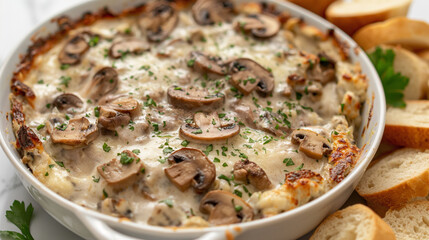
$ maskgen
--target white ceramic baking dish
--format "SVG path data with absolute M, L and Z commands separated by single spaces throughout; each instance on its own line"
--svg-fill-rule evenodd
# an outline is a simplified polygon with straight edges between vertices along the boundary
M 32 197 L 52 216 L 67 228 L 86 239 L 136 239 L 132 237 L 140 239 L 230 239 L 231 235 L 238 239 L 254 240 L 265 239 L 295 239 L 310 231 L 320 223 L 325 216 L 341 207 L 351 194 L 375 153 L 381 140 L 384 128 L 385 116 L 385 99 L 382 86 L 375 70 L 364 52 L 359 49 L 354 41 L 340 30 L 328 22 L 312 13 L 287 2 L 274 0 L 268 1 L 277 4 L 279 9 L 288 11 L 292 16 L 301 18 L 307 23 L 315 26 L 322 30 L 334 29 L 338 38 L 350 44 L 350 54 L 352 61 L 360 62 L 363 71 L 370 79 L 366 102 L 362 112 L 363 116 L 363 121 L 358 133 L 358 147 L 365 147 L 358 164 L 348 177 L 331 190 L 322 196 L 300 207 L 273 217 L 235 225 L 196 229 L 173 229 L 144 225 L 131 222 L 121 222 L 116 218 L 99 213 L 85 208 L 66 200 L 49 189 L 36 179 L 21 161 L 19 155 L 12 144 L 15 140 L 11 127 L 11 122 L 4 116 L 0 118 L 0 142 L 6 154 L 16 170 L 23 184 Z M 8 98 L 10 91 L 10 80 L 18 62 L 20 54 L 24 54 L 30 44 L 32 35 L 42 36 L 55 31 L 58 26 L 48 20 L 39 25 L 22 40 L 2 67 L 0 71 L 0 82 L 3 87 L 0 90 L 0 111 L 4 114 L 10 111 L 10 104 Z M 59 15 L 67 15 L 74 19 L 81 17 L 82 13 L 89 11 L 96 11 L 103 7 L 108 6 L 114 12 L 141 4 L 143 0 L 126 0 L 122 1 L 108 0 L 86 2 L 57 14 Z

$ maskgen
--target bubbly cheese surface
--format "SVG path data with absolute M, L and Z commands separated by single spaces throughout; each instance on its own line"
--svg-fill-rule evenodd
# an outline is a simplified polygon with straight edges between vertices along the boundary
M 43 143 L 44 150 L 28 163 L 36 177 L 54 191 L 77 204 L 115 216 L 126 217 L 139 223 L 163 226 L 201 227 L 210 226 L 207 213 L 200 212 L 200 202 L 206 193 L 197 193 L 191 188 L 181 192 L 166 176 L 165 169 L 171 166 L 167 158 L 176 150 L 186 147 L 200 149 L 214 165 L 216 170 L 215 180 L 209 190 L 224 190 L 238 195 L 252 207 L 255 219 L 270 216 L 299 206 L 321 195 L 337 184 L 331 179 L 330 170 L 335 164 L 326 157 L 316 160 L 299 151 L 299 145 L 290 142 L 292 130 L 303 129 L 314 131 L 332 143 L 334 135 L 342 134 L 346 141 L 353 144 L 353 126 L 359 123 L 360 107 L 365 98 L 366 80 L 357 66 L 341 58 L 331 38 L 318 39 L 296 30 L 297 26 L 283 26 L 275 36 L 265 39 L 259 39 L 236 30 L 235 21 L 203 26 L 196 24 L 189 10 L 180 11 L 178 23 L 167 39 L 158 43 L 149 43 L 150 49 L 140 54 L 124 53 L 121 58 L 114 59 L 108 55 L 112 44 L 131 37 L 147 39 L 137 24 L 138 16 L 99 20 L 89 26 L 83 26 L 69 32 L 67 36 L 48 51 L 35 59 L 35 67 L 26 77 L 24 82 L 33 90 L 36 96 L 33 108 L 27 104 L 24 108 L 27 124 L 37 135 Z M 168 102 L 167 89 L 174 85 L 185 87 L 193 86 L 224 94 L 225 100 L 221 107 L 197 110 L 209 113 L 216 112 L 222 121 L 237 124 L 240 128 L 239 134 L 225 140 L 213 142 L 198 142 L 184 139 L 179 133 L 179 128 L 198 111 L 176 107 Z M 189 66 L 190 54 L 193 50 L 209 55 L 218 56 L 225 62 L 240 58 L 251 59 L 270 71 L 274 78 L 274 92 L 264 98 L 254 91 L 246 96 L 230 84 L 230 75 L 202 74 Z M 118 85 L 108 96 L 127 96 L 137 100 L 141 109 L 128 123 L 111 130 L 104 129 L 98 122 L 100 102 L 91 97 L 93 75 L 103 67 L 113 67 L 119 75 Z M 295 73 L 306 77 L 306 72 L 314 63 L 310 59 L 320 53 L 329 51 L 335 62 L 335 80 L 322 85 L 321 95 L 314 97 L 305 90 L 301 93 L 292 88 L 290 95 L 286 92 L 291 88 L 286 79 Z M 97 167 L 109 162 L 126 149 L 137 155 L 144 167 L 144 171 L 133 184 L 119 190 L 114 189 L 97 171 Z M 91 124 L 98 124 L 99 134 L 94 140 L 83 146 L 73 147 L 53 143 L 49 128 L 59 127 L 52 124 L 52 119 L 59 119 L 67 126 L 70 119 L 87 118 Z M 59 53 L 71 38 L 83 31 L 88 31 L 98 36 L 77 65 L 62 65 L 58 60 Z M 260 190 L 251 184 L 235 181 L 233 174 L 234 163 L 247 159 L 255 163 L 264 170 L 272 184 L 270 189 Z M 83 107 L 70 112 L 61 111 L 53 106 L 54 98 L 63 93 L 72 93 L 82 99 Z M 305 182 L 285 179 L 285 174 L 301 171 L 308 170 L 320 175 Z M 304 40 L 312 45 L 312 49 L 299 49 Z M 189 41 L 196 33 L 200 36 L 197 40 Z M 236 18 L 244 15 L 240 12 Z

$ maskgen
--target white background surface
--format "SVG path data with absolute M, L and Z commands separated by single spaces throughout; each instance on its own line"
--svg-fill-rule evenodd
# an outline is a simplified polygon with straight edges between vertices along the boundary
M 5 60 L 6 56 L 10 53 L 17 43 L 36 25 L 40 22 L 50 18 L 62 10 L 68 7 L 88 0 L 0 0 L 0 66 Z M 11 230 L 18 231 L 15 226 L 8 222 L 4 216 L 5 212 L 14 200 L 25 201 L 26 204 L 32 203 L 35 209 L 31 227 L 31 231 L 36 240 L 40 239 L 44 240 L 59 239 L 63 240 L 80 239 L 79 237 L 68 230 L 58 223 L 43 210 L 30 196 L 23 187 L 18 179 L 12 166 L 0 148 L 0 230 Z M 415 19 L 429 21 L 429 0 L 414 0 L 409 12 L 409 17 Z

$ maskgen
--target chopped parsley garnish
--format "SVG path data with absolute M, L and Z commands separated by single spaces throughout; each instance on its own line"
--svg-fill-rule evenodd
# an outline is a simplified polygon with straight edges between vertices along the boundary
M 100 177 L 96 178 L 95 176 L 92 176 L 92 180 L 96 183 L 98 183 L 100 179 Z
M 65 85 L 63 86 L 68 87 L 69 82 L 71 81 L 71 77 L 67 76 L 61 76 L 60 79 L 61 80 L 60 85 Z
M 181 144 L 183 147 L 187 147 L 189 143 L 189 141 L 185 140 L 183 140 Z
M 127 153 L 123 152 L 117 155 L 120 155 L 120 163 L 124 165 L 131 164 L 134 160 L 134 158 L 130 157 Z
M 99 36 L 95 36 L 91 38 L 88 43 L 90 47 L 93 47 L 97 45 L 99 41 Z
M 285 162 L 286 166 L 291 166 L 295 165 L 295 164 L 292 159 L 293 158 L 285 158 L 283 161 L 284 164 Z
M 60 67 L 61 70 L 65 70 L 69 68 L 71 66 L 68 64 L 62 64 Z
M 95 107 L 94 110 L 94 114 L 96 118 L 97 116 L 97 119 L 100 115 L 100 108 L 99 107 Z
M 234 207 L 236 212 L 240 212 L 243 208 L 243 207 L 239 205 L 235 205 L 235 207 Z
M 216 157 L 215 157 L 213 161 L 214 162 L 218 163 L 219 161 L 220 163 L 220 159 Z
M 222 165 L 223 167 L 227 167 L 229 165 L 227 163 L 223 163 Z
M 202 130 L 200 129 L 197 130 L 192 132 L 194 134 L 202 134 Z
M 44 128 L 45 126 L 45 124 L 41 124 L 37 126 L 37 129 L 38 131 Z
M 174 149 L 168 146 L 163 149 L 163 154 L 165 155 L 169 154 L 174 151 Z
M 58 164 L 56 165 L 60 165 L 59 166 L 64 168 L 65 167 L 63 162 L 59 161 L 54 161 Z
M 68 125 L 65 123 L 63 123 L 61 124 L 57 126 L 56 125 L 56 129 L 60 130 L 61 131 L 65 131 L 66 130 Z
M 301 165 L 296 168 L 296 170 L 301 170 L 303 168 L 304 164 L 303 162 Z
M 187 66 L 189 67 L 193 67 L 195 62 L 195 59 L 190 59 L 189 61 L 188 59 Z
M 133 153 L 137 155 L 140 154 L 140 150 L 139 149 L 135 149 L 131 151 L 133 152 Z
M 111 149 L 111 147 L 106 143 L 103 144 L 103 149 L 105 152 L 109 152 Z
M 170 199 L 167 199 L 159 201 L 159 203 L 163 203 L 167 205 L 169 208 L 173 208 L 173 201 Z
M 104 188 L 103 189 L 103 195 L 106 199 L 108 196 L 108 195 Z
M 232 184 L 230 182 L 234 180 L 232 176 L 232 178 L 228 178 L 228 177 L 222 174 L 217 177 L 220 179 L 222 179 L 228 182 L 229 186 L 230 185 Z
M 203 152 L 206 154 L 204 155 L 209 155 L 209 153 L 213 150 L 213 146 L 211 143 L 210 146 L 209 144 Z
M 404 95 L 403 91 L 409 83 L 409 79 L 398 72 L 395 72 L 394 66 L 393 66 L 395 55 L 394 51 L 390 49 L 384 51 L 378 46 L 375 51 L 367 55 L 375 67 L 380 78 L 384 89 L 386 99 L 386 103 L 394 107 L 405 107 L 406 105 L 403 99 Z
M 235 189 L 233 193 L 238 196 L 241 197 L 242 197 L 242 192 L 236 189 Z

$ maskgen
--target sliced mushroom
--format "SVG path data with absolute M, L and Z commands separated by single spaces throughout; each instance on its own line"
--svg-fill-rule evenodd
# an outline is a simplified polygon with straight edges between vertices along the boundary
M 299 129 L 301 130 L 296 130 L 292 132 L 292 143 L 299 144 L 299 150 L 309 157 L 316 159 L 320 159 L 327 155 L 331 153 L 332 149 L 328 140 L 313 131 L 309 130 Z
M 277 34 L 280 29 L 280 23 L 277 18 L 269 15 L 263 14 L 249 14 L 244 18 L 240 19 L 236 24 L 240 31 L 249 32 L 255 37 L 262 38 L 268 38 L 273 36 Z
M 138 23 L 140 28 L 146 33 L 149 41 L 158 42 L 166 39 L 176 26 L 179 20 L 177 11 L 172 4 L 166 1 L 153 1 L 152 3 L 148 4 L 147 9 L 143 15 L 140 18 Z
M 58 57 L 59 60 L 61 64 L 65 64 L 74 65 L 80 63 L 82 55 L 89 49 L 89 43 L 88 45 L 89 38 L 91 34 L 87 32 L 83 32 L 76 35 L 71 38 L 66 44 L 61 51 Z
M 80 118 L 75 118 L 70 120 L 68 124 L 62 123 L 56 119 L 55 118 L 51 120 L 51 127 L 47 129 L 50 131 L 50 132 L 53 143 L 59 143 L 71 146 L 79 147 L 78 146 L 86 145 L 91 142 L 97 137 L 99 132 L 96 124 L 91 123 L 86 117 L 82 117 Z
M 317 64 L 310 65 L 310 66 L 307 70 L 307 75 L 310 80 L 319 82 L 320 83 L 324 85 L 331 81 L 335 80 L 336 71 L 335 73 L 335 61 L 333 60 L 325 54 L 321 53 L 323 54 L 318 54 L 318 57 Z
M 117 87 L 119 79 L 118 74 L 114 68 L 110 67 L 105 67 L 101 69 L 93 76 L 91 87 L 89 89 L 91 92 L 90 96 L 93 98 L 98 99 L 103 96 L 113 91 Z
M 188 62 L 188 66 L 191 67 L 198 72 L 203 73 L 212 73 L 220 75 L 224 75 L 228 72 L 222 61 L 220 57 L 212 56 L 207 56 L 200 52 L 196 51 L 192 51 L 190 54 L 190 59 Z
M 256 187 L 258 190 L 262 190 L 270 188 L 272 185 L 267 175 L 264 170 L 255 163 L 247 159 L 243 161 L 239 161 L 234 164 L 234 168 L 233 172 L 235 180 L 240 181 L 245 183 L 249 183 Z
M 115 110 L 111 109 L 107 107 L 101 106 L 99 110 L 100 113 L 98 121 L 104 128 L 114 131 L 117 127 L 126 125 L 130 122 L 131 118 L 129 114 L 119 112 Z
M 52 104 L 55 107 L 60 111 L 67 111 L 72 110 L 70 111 L 75 111 L 78 109 L 82 108 L 83 104 L 83 102 L 79 97 L 74 94 L 70 93 L 64 93 L 62 94 L 61 94 L 55 98 Z
M 229 73 L 231 74 L 231 83 L 243 93 L 243 94 L 247 95 L 256 88 L 258 93 L 262 96 L 266 96 L 272 93 L 274 86 L 274 78 L 272 74 L 266 69 L 256 62 L 250 59 L 246 58 L 240 58 L 235 60 L 230 63 Z
M 132 53 L 137 55 L 141 54 L 145 51 L 146 51 L 150 49 L 150 45 L 145 41 L 139 39 L 129 38 L 131 39 L 127 39 L 114 43 L 111 47 L 109 53 L 109 55 L 113 58 L 120 58 L 127 54 Z
M 194 114 L 193 123 L 186 123 L 182 125 L 179 131 L 181 136 L 186 139 L 191 141 L 204 142 L 208 142 L 224 140 L 232 137 L 236 135 L 240 132 L 240 126 L 234 123 L 223 124 L 219 118 L 217 112 L 212 113 L 207 115 L 201 112 Z
M 181 87 L 174 85 L 169 88 L 167 94 L 169 103 L 179 108 L 193 109 L 203 107 L 210 107 L 214 108 L 218 107 L 223 104 L 225 100 L 225 96 L 221 93 L 211 94 L 205 88 L 193 87 L 195 86 L 187 87 Z
M 231 20 L 233 16 L 234 10 L 234 6 L 232 2 L 228 0 L 199 0 L 192 6 L 192 14 L 195 21 L 200 25 L 210 25 L 221 22 L 227 21 L 227 22 Z
M 117 97 L 110 98 L 112 99 L 106 101 L 105 107 L 109 108 L 122 113 L 126 113 L 130 114 L 131 117 L 134 117 L 140 114 L 141 107 L 139 102 L 135 99 L 131 97 L 125 96 L 117 96 Z
M 164 169 L 166 175 L 171 182 L 178 188 L 182 191 L 187 190 L 191 185 L 197 193 L 201 193 L 207 190 L 212 184 L 214 180 L 216 175 L 216 171 L 215 166 L 206 156 L 203 152 L 197 149 L 191 148 L 181 148 L 170 155 L 168 159 L 169 163 L 172 164 L 169 168 Z
M 200 210 L 201 212 L 210 214 L 208 219 L 209 223 L 216 225 L 222 225 L 231 224 L 250 221 L 253 219 L 253 211 L 252 207 L 248 204 L 241 198 L 229 192 L 221 190 L 215 190 L 211 191 L 204 196 L 200 203 Z
M 125 188 L 134 183 L 140 174 L 144 173 L 144 166 L 141 160 L 132 152 L 128 150 L 124 150 L 119 156 L 119 161 L 116 157 L 109 162 L 101 165 L 97 167 L 97 170 L 107 183 L 116 190 L 120 190 Z

